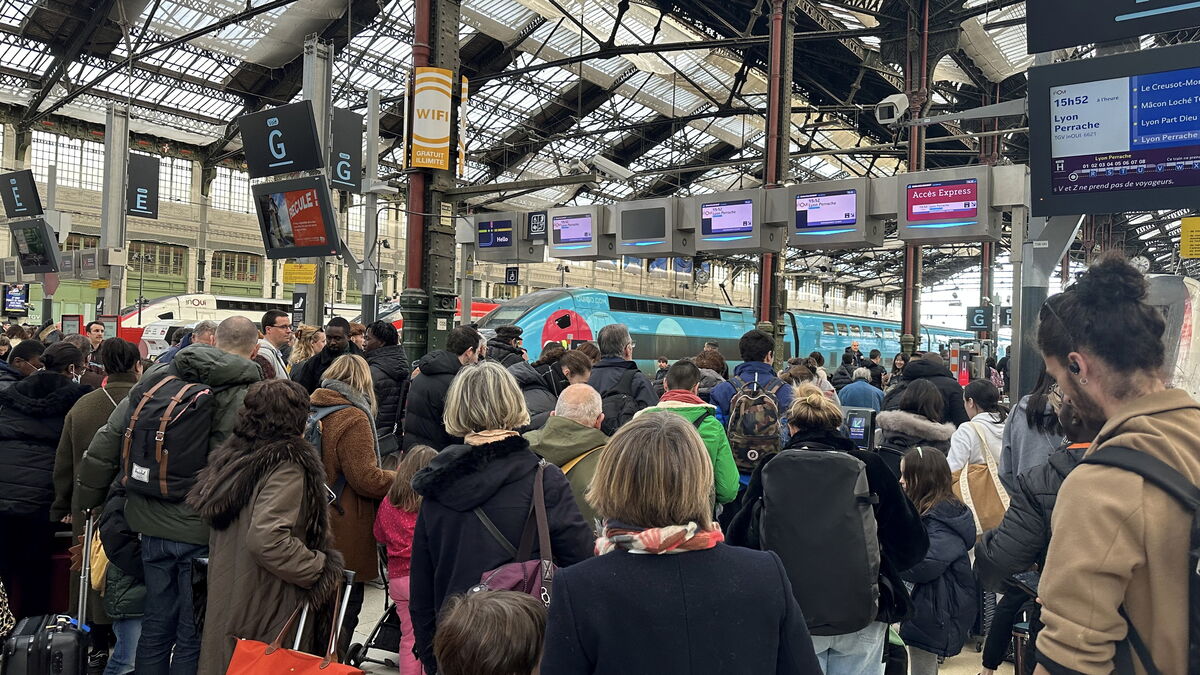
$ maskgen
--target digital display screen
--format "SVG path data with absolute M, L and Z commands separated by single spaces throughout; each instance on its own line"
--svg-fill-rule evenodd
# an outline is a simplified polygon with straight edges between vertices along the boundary
M 752 199 L 734 201 L 701 204 L 701 220 L 703 235 L 743 233 L 752 232 L 754 223 L 754 206 Z
M 620 218 L 621 239 L 626 241 L 648 239 L 665 239 L 666 233 L 667 208 L 663 207 L 640 208 L 621 211 Z
M 978 217 L 978 179 L 966 179 L 907 185 L 907 219 L 909 223 L 916 223 L 934 221 L 945 221 L 958 219 L 973 220 Z
M 328 231 L 320 201 L 320 193 L 315 187 L 281 192 L 270 192 L 258 196 L 260 213 L 264 214 L 266 227 L 266 244 L 268 249 L 321 246 L 330 245 Z
M 1080 194 L 1093 192 L 1200 186 L 1200 67 L 1191 68 L 1050 87 L 1051 190 L 1052 194 Z
M 23 274 L 34 274 L 55 273 L 59 271 L 59 256 L 57 239 L 45 220 L 40 218 L 22 221 L 10 221 L 9 226 Z
M 844 191 L 797 195 L 795 226 L 797 230 L 821 228 L 836 226 L 855 225 L 857 221 L 857 190 L 850 189 Z
M 480 221 L 477 226 L 477 243 L 480 248 L 494 248 L 511 247 L 513 243 L 513 222 L 510 220 Z
M 28 285 L 22 284 L 12 284 L 4 287 L 4 313 L 7 315 L 25 315 L 27 312 L 28 294 Z
M 848 419 L 848 425 L 849 439 L 857 441 L 865 440 L 866 434 L 866 429 L 867 417 L 854 415 Z
M 553 244 L 572 243 L 590 243 L 593 239 L 593 224 L 591 214 L 584 213 L 575 215 L 561 215 L 552 217 Z

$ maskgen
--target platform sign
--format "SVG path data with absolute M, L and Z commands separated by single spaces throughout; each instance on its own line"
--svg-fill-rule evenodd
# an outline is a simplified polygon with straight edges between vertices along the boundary
M 643 258 L 672 257 L 691 257 L 695 255 L 696 237 L 695 228 L 681 229 L 681 219 L 682 201 L 674 197 L 613 204 L 613 217 L 618 251 L 622 254 Z
M 1001 213 L 991 207 L 992 174 L 990 166 L 974 166 L 954 169 L 919 172 L 900 176 L 898 200 L 899 238 L 905 242 L 935 244 L 940 243 L 1000 241 Z
M 543 262 L 545 257 L 545 245 L 541 242 L 530 239 L 527 224 L 527 214 L 520 212 L 506 212 L 504 213 L 483 213 L 472 216 L 475 233 L 476 259 L 483 262 L 518 263 Z
M 505 268 L 505 272 L 504 285 L 512 285 L 514 286 L 519 284 L 519 267 L 515 266 L 510 266 Z
M 681 223 L 681 227 L 694 227 L 696 234 L 696 251 L 701 252 L 746 253 L 778 252 L 782 249 L 786 235 L 781 223 L 768 223 L 765 217 L 766 201 L 765 190 L 758 189 L 703 195 L 690 198 L 688 213 Z
M 1200 4 L 1192 0 L 1027 0 L 1025 4 L 1028 48 L 1029 53 L 1049 52 L 1063 48 L 1099 43 L 1200 26 Z
M 967 310 L 967 330 L 977 332 L 990 331 L 992 328 L 993 314 L 993 306 L 970 307 Z
M 548 238 L 549 219 L 547 211 L 537 211 L 528 213 L 528 227 L 529 239 L 534 240 L 544 240 Z
M 325 159 L 319 142 L 312 104 L 308 99 L 294 103 L 242 116 L 238 120 L 248 172 L 251 178 L 261 178 L 299 171 L 323 168 Z
M 1012 327 L 1013 323 L 1013 308 L 1010 306 L 1006 307 L 1001 307 L 1000 310 L 999 327 Z
M 556 259 L 577 260 L 595 260 L 615 257 L 615 244 L 607 206 L 600 205 L 553 208 L 548 211 L 548 248 L 549 256 Z
M 126 214 L 149 219 L 157 219 L 159 214 L 159 195 L 160 159 L 155 156 L 136 154 L 131 154 L 128 159 L 126 195 Z
M 1195 259 L 1200 258 L 1200 217 L 1193 217 L 1191 218 L 1183 218 L 1181 222 L 1180 249 L 1180 257 L 1184 259 Z
M 22 218 L 40 215 L 44 213 L 33 175 L 29 169 L 0 174 L 0 199 L 3 203 L 7 218 Z
M 1185 45 L 1061 63 L 1029 69 L 1029 85 L 1032 211 L 1035 216 L 1087 214 L 1191 208 L 1200 202 L 1200 66 L 1200 44 Z
M 357 194 L 362 192 L 363 156 L 363 129 L 364 119 L 362 115 L 346 109 L 334 108 L 332 124 L 332 144 L 330 162 L 332 169 L 330 176 L 330 184 L 332 188 Z
M 871 183 L 867 178 L 797 184 L 784 190 L 767 190 L 769 202 L 768 211 L 772 220 L 781 220 L 787 223 L 789 235 L 788 246 L 805 249 L 838 249 L 882 246 L 885 234 L 883 221 L 869 216 Z

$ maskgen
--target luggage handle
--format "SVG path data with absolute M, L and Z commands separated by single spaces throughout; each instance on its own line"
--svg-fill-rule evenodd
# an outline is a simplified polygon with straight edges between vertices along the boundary
M 321 663 L 320 668 L 326 668 L 329 664 L 337 662 L 337 639 L 339 631 L 345 616 L 354 577 L 354 571 L 344 570 L 345 590 L 341 593 L 334 596 L 333 617 L 325 658 Z M 309 609 L 308 603 L 304 603 L 293 611 L 276 637 L 268 646 L 265 653 L 270 654 L 281 648 L 286 635 L 296 626 L 296 631 L 291 650 L 299 652 Z
M 86 632 L 90 631 L 86 618 L 87 602 L 90 589 L 89 585 L 91 561 L 91 544 L 94 532 L 94 521 L 92 508 L 84 511 L 85 523 L 84 542 L 81 547 L 81 567 L 79 583 L 79 600 L 78 605 L 77 624 L 81 630 Z

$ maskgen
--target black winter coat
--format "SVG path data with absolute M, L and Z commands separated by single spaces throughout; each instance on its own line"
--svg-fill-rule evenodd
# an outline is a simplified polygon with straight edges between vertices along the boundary
M 893 410 L 879 413 L 876 418 L 876 424 L 882 432 L 878 445 L 889 447 L 879 451 L 881 456 L 893 471 L 898 481 L 900 474 L 900 462 L 904 453 L 917 446 L 935 448 L 947 455 L 950 449 L 950 440 L 955 430 L 952 424 L 938 424 L 921 415 L 901 410 Z
M 1080 463 L 1087 448 L 1081 447 L 1057 451 L 1051 454 L 1046 464 L 1036 466 L 1017 476 L 1018 489 L 1010 494 L 1010 505 L 1000 526 L 985 533 L 975 548 L 975 570 L 983 587 L 996 592 L 1011 592 L 1008 579 L 1011 575 L 1025 571 L 1035 564 L 1043 568 L 1051 537 L 1051 518 L 1058 492 L 1069 473 Z
M 801 431 L 792 435 L 787 445 L 788 449 L 821 446 L 846 452 L 864 463 L 871 492 L 880 499 L 875 508 L 880 548 L 880 573 L 881 579 L 880 620 L 894 620 L 907 611 L 909 600 L 901 581 L 900 573 L 924 560 L 929 544 L 924 526 L 912 503 L 904 493 L 892 471 L 876 453 L 859 450 L 852 441 L 835 431 Z M 755 506 L 763 497 L 761 474 L 763 468 L 774 455 L 763 460 L 755 469 L 741 502 L 742 507 L 733 519 L 726 533 L 726 541 L 732 545 L 760 549 L 759 524 L 760 509 Z M 795 583 L 803 583 L 809 580 L 791 580 Z
M 390 433 L 402 420 L 404 408 L 404 396 L 409 379 L 410 365 L 405 351 L 402 345 L 389 345 L 367 352 L 363 355 L 370 367 L 374 392 L 378 407 L 375 424 L 381 434 Z
M 711 549 L 672 555 L 638 555 L 618 550 L 583 562 L 556 575 L 540 672 L 544 675 L 649 675 L 717 673 L 729 675 L 821 675 L 807 627 L 779 558 L 774 554 L 719 544 Z
M 436 619 L 445 599 L 478 583 L 484 573 L 513 561 L 501 544 L 493 538 L 473 510 L 479 506 L 511 544 L 518 545 L 531 509 L 533 484 L 540 458 L 531 451 L 525 438 L 515 436 L 479 446 L 450 445 L 412 479 L 412 487 L 423 499 L 413 537 L 410 582 L 410 606 L 416 651 L 429 673 L 437 671 L 432 648 Z M 546 508 L 554 559 L 562 568 L 592 557 L 593 537 L 574 500 L 569 482 L 557 466 L 546 464 L 543 478 Z
M 526 360 L 521 349 L 513 346 L 497 338 L 493 338 L 487 342 L 487 360 L 499 363 L 504 367 L 508 368 L 517 363 Z
M 979 593 L 969 560 L 968 553 L 976 538 L 974 519 L 969 509 L 959 501 L 942 501 L 921 518 L 928 533 L 929 548 L 924 560 L 901 574 L 903 580 L 915 584 L 911 593 L 914 609 L 912 617 L 901 624 L 900 635 L 906 644 L 944 657 L 954 656 L 960 652 L 977 615 Z
M 304 386 L 307 392 L 311 395 L 316 389 L 320 388 L 324 373 L 338 356 L 350 354 L 363 356 L 364 352 L 354 343 L 347 341 L 345 351 L 338 353 L 331 352 L 327 347 L 313 356 L 293 366 L 291 371 L 290 378 Z
M 0 391 L 0 514 L 42 517 L 49 522 L 49 511 L 55 497 L 53 474 L 56 453 L 67 412 L 91 387 L 74 383 L 71 379 L 60 374 L 42 371 L 33 374 Z M 17 542 L 3 542 L 7 546 L 14 546 Z
M 616 386 L 627 370 L 632 369 L 637 369 L 636 363 L 615 357 L 608 357 L 602 359 L 593 366 L 588 384 L 594 388 L 602 396 Z M 634 376 L 632 384 L 633 396 L 637 403 L 640 410 L 657 404 L 659 399 L 649 378 L 643 373 L 639 372 Z
M 0 358 L 0 389 L 6 389 L 25 377 L 22 373 L 8 364 L 7 362 Z
M 883 410 L 899 410 L 899 399 L 908 383 L 918 379 L 926 379 L 936 386 L 943 396 L 944 402 L 944 418 L 956 427 L 970 420 L 965 409 L 962 387 L 945 366 L 932 363 L 917 358 L 907 364 L 899 379 L 893 379 L 895 385 L 889 388 L 883 403 Z
M 513 375 L 521 389 L 531 420 L 528 426 L 520 430 L 522 433 L 532 430 L 542 428 L 557 403 L 557 397 L 548 383 L 549 374 L 540 373 L 527 362 L 523 360 L 508 367 L 509 372 Z
M 453 444 L 461 443 L 463 439 L 449 435 L 445 430 L 443 419 L 445 401 L 451 382 L 462 366 L 457 356 L 445 350 L 436 350 L 428 354 L 417 363 L 418 374 L 411 379 L 405 406 L 404 437 L 404 449 L 421 443 L 439 451 Z
M 853 381 L 853 372 L 858 366 L 851 364 L 842 364 L 834 373 L 830 378 L 830 382 L 838 392 Z

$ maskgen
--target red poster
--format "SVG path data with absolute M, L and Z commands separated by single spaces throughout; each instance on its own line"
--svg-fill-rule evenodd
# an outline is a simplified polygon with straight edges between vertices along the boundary
M 318 246 L 327 244 L 326 230 L 316 188 L 288 192 L 284 194 L 288 219 L 290 223 L 294 244 L 299 247 Z
M 978 183 L 976 179 L 968 179 L 907 186 L 907 218 L 909 222 L 932 221 L 941 221 L 953 219 L 975 219 L 978 214 Z

